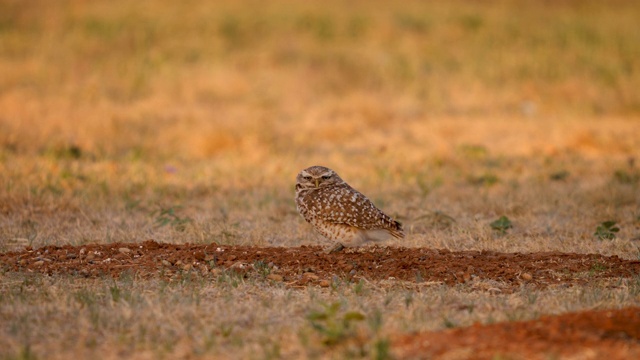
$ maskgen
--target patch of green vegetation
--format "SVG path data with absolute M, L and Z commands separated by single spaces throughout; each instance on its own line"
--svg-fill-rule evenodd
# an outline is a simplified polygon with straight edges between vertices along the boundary
M 341 312 L 342 304 L 339 302 L 334 302 L 330 304 L 321 304 L 322 309 L 310 312 L 306 317 L 312 327 L 320 335 L 322 343 L 329 346 L 333 346 L 346 341 L 355 336 L 355 323 L 365 320 L 365 316 L 361 313 L 356 311 Z
M 352 38 L 360 38 L 365 36 L 370 26 L 370 21 L 367 17 L 360 15 L 353 15 L 349 20 L 347 26 L 347 34 Z
M 602 272 L 606 270 L 607 270 L 607 266 L 605 264 L 598 262 L 594 262 L 590 268 L 590 272 L 593 274 L 593 273 Z
M 317 40 L 325 42 L 328 41 L 333 40 L 336 35 L 336 26 L 333 19 L 330 15 L 320 14 L 306 14 L 297 20 L 297 28 L 303 32 L 307 32 L 313 35 Z
M 50 150 L 51 155 L 55 158 L 61 160 L 66 159 L 70 159 L 75 160 L 80 159 L 83 155 L 82 148 L 77 145 L 71 144 L 69 145 L 56 147 Z
M 330 303 L 320 303 L 321 309 L 310 312 L 307 316 L 310 326 L 319 337 L 321 342 L 324 347 L 323 351 L 342 351 L 343 357 L 352 358 L 391 359 L 389 339 L 381 334 L 383 330 L 383 321 L 385 313 L 376 308 L 366 315 L 359 311 L 350 311 L 346 310 L 349 302 L 346 297 L 341 300 Z M 366 323 L 369 327 L 357 326 Z M 308 342 L 309 338 L 303 338 L 303 342 Z
M 484 21 L 482 17 L 475 14 L 466 14 L 459 17 L 458 21 L 461 26 L 467 31 L 472 32 L 476 32 L 484 25 Z
M 637 185 L 640 181 L 640 172 L 635 171 L 635 172 L 631 171 L 621 170 L 616 170 L 613 175 L 614 179 L 618 182 L 622 184 L 626 184 Z
M 463 157 L 470 159 L 483 159 L 485 158 L 490 154 L 486 146 L 482 145 L 469 144 L 466 144 L 459 146 L 458 151 Z
M 256 272 L 260 278 L 265 279 L 271 272 L 271 268 L 268 263 L 267 263 L 263 260 L 258 260 L 254 262 L 253 267 Z
M 429 31 L 430 27 L 430 22 L 428 18 L 419 15 L 407 13 L 399 13 L 394 16 L 394 23 L 401 29 L 419 34 L 425 33 Z
M 549 179 L 555 181 L 560 181 L 565 180 L 569 177 L 570 173 L 566 170 L 561 170 L 554 172 L 549 175 Z
M 354 294 L 361 296 L 365 294 L 365 284 L 364 280 L 360 279 L 357 283 L 354 284 L 353 289 Z
M 237 288 L 241 285 L 245 283 L 244 274 L 241 272 L 234 269 L 227 269 L 221 271 L 216 278 L 216 282 L 220 285 L 225 286 L 229 286 L 232 288 Z
M 598 239 L 603 240 L 611 240 L 615 238 L 620 229 L 617 225 L 616 221 L 609 220 L 611 221 L 605 221 L 598 225 L 593 235 L 597 237 Z
M 443 324 L 445 328 L 449 329 L 454 328 L 458 326 L 455 322 L 448 317 L 447 316 L 443 316 Z
M 403 302 L 405 306 L 405 309 L 407 309 L 413 304 L 414 300 L 414 292 L 412 291 L 406 291 L 405 293 L 404 291 Z
M 504 235 L 508 229 L 512 228 L 513 226 L 511 220 L 507 217 L 503 215 L 501 217 L 494 221 L 489 224 L 491 228 L 492 229 L 498 232 L 499 234 Z
M 390 346 L 391 344 L 389 339 L 379 339 L 374 342 L 373 347 L 374 353 L 373 358 L 377 360 L 381 360 L 392 359 L 390 351 Z
M 490 186 L 494 185 L 499 182 L 499 180 L 498 176 L 492 173 L 487 173 L 477 176 L 470 176 L 468 179 L 469 183 L 478 186 Z
M 17 354 L 13 355 L 14 356 L 10 355 L 5 358 L 4 356 L 3 359 L 10 360 L 36 360 L 40 358 L 33 351 L 30 344 L 27 344 L 22 346 L 21 347 Z
M 417 175 L 416 178 L 416 183 L 421 192 L 422 196 L 426 196 L 443 185 L 444 181 L 441 177 L 430 178 L 424 175 Z
M 171 206 L 173 207 L 163 208 L 162 207 L 158 210 L 153 212 L 152 215 L 155 216 L 155 224 L 159 227 L 167 226 L 168 225 L 179 231 L 184 231 L 188 225 L 194 221 L 189 217 L 185 216 L 181 216 L 176 213 L 181 207 L 179 206 Z

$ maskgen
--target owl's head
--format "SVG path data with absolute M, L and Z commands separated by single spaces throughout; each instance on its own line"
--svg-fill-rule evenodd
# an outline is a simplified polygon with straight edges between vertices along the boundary
M 296 182 L 296 190 L 309 189 L 313 189 L 331 186 L 345 182 L 331 169 L 321 166 L 313 166 L 303 170 L 297 175 Z

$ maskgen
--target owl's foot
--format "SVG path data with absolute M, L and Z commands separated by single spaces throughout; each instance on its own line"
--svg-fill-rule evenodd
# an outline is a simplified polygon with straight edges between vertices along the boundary
M 345 248 L 344 245 L 339 242 L 337 242 L 337 243 L 330 247 L 325 250 L 326 255 L 327 254 L 330 254 L 342 251 Z

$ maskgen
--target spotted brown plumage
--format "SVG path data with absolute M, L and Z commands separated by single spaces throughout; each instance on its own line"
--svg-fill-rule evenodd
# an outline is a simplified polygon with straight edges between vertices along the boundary
M 312 224 L 317 231 L 328 239 L 350 246 L 356 246 L 369 241 L 380 241 L 392 238 L 400 239 L 404 237 L 402 225 L 376 207 L 366 196 L 354 189 L 342 179 L 331 169 L 321 166 L 312 166 L 301 171 L 296 178 L 296 200 L 297 210 L 306 221 Z

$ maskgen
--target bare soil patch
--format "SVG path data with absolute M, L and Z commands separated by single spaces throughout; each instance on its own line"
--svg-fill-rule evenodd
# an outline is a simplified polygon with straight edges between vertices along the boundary
M 165 277 L 170 280 L 184 276 L 216 277 L 225 272 L 248 278 L 259 278 L 293 287 L 315 286 L 328 287 L 340 282 L 385 280 L 405 286 L 468 284 L 472 290 L 506 293 L 524 287 L 543 288 L 555 285 L 576 285 L 605 279 L 634 277 L 640 273 L 640 262 L 593 254 L 533 253 L 502 253 L 486 251 L 466 251 L 458 252 L 420 248 L 384 247 L 374 246 L 347 250 L 334 254 L 325 254 L 319 246 L 305 246 L 292 248 L 160 243 L 150 240 L 140 243 L 91 244 L 80 246 L 50 246 L 0 254 L 0 263 L 4 270 L 54 275 L 61 274 L 89 277 L 122 276 L 125 272 L 138 278 Z M 534 321 L 480 325 L 437 332 L 400 335 L 392 340 L 392 352 L 398 358 L 493 358 L 498 355 L 516 359 L 577 356 L 581 358 L 635 358 L 640 356 L 640 308 L 627 308 L 620 310 L 592 311 L 556 316 L 546 316 Z
M 470 327 L 402 336 L 393 341 L 396 354 L 399 358 L 456 358 L 493 359 L 497 358 L 516 359 L 538 359 L 561 358 L 584 359 L 631 359 L 640 357 L 640 308 L 632 307 L 619 310 L 588 311 L 554 316 L 544 316 L 536 320 L 521 322 L 510 322 L 488 325 L 475 325 Z
M 110 276 L 118 278 L 124 271 L 139 277 L 162 276 L 169 277 L 194 272 L 207 276 L 216 275 L 223 271 L 230 270 L 247 276 L 262 275 L 276 281 L 284 281 L 288 286 L 327 285 L 334 281 L 389 280 L 419 284 L 443 284 L 452 285 L 462 283 L 486 285 L 487 281 L 495 285 L 494 291 L 510 292 L 524 285 L 540 289 L 555 284 L 582 284 L 599 279 L 629 277 L 640 274 L 640 262 L 593 254 L 537 253 L 502 253 L 490 251 L 463 251 L 457 252 L 420 248 L 386 247 L 373 246 L 345 250 L 339 253 L 325 254 L 320 246 L 275 247 L 230 246 L 213 244 L 166 244 L 151 240 L 140 243 L 91 244 L 80 246 L 46 246 L 41 248 L 0 254 L 0 261 L 7 270 L 54 274 L 68 274 L 89 277 Z

